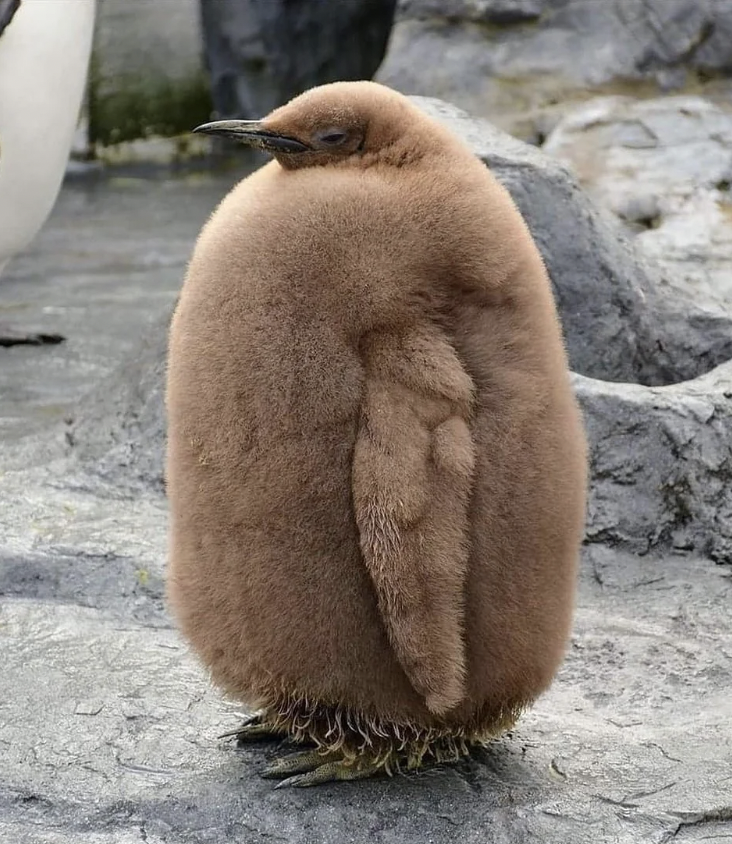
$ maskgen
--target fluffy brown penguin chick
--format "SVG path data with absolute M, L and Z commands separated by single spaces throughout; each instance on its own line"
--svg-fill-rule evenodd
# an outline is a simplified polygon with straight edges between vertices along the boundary
M 220 687 L 261 712 L 237 733 L 242 739 L 271 733 L 314 744 L 315 750 L 283 759 L 265 772 L 299 786 L 417 767 L 424 761 L 454 759 L 505 729 L 552 682 L 568 638 L 585 500 L 585 443 L 547 274 L 526 226 L 507 193 L 461 141 L 402 96 L 375 83 L 357 82 L 316 87 L 259 122 L 224 121 L 198 128 L 270 150 L 275 159 L 235 187 L 204 226 L 193 255 L 171 327 L 167 396 L 169 423 L 167 479 L 171 510 L 169 597 L 182 629 Z

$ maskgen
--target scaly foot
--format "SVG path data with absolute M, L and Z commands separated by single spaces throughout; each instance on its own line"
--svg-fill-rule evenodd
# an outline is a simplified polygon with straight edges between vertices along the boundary
M 263 778 L 282 780 L 275 788 L 292 787 L 308 787 L 333 782 L 363 779 L 383 772 L 384 766 L 367 757 L 354 759 L 344 757 L 342 753 L 311 750 L 288 755 L 277 760 L 266 767 L 262 773 Z

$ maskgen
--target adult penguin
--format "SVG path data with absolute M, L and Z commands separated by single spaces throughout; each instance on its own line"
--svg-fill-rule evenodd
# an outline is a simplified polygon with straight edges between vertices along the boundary
M 59 193 L 78 120 L 86 79 L 93 34 L 95 0 L 0 0 L 0 275 L 9 260 L 28 246 L 47 219 Z M 0 346 L 24 343 L 60 342 L 63 337 L 0 324 Z

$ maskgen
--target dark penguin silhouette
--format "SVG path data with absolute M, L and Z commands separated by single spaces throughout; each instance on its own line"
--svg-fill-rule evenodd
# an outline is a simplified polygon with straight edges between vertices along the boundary
M 169 427 L 167 478 L 171 509 L 169 597 L 183 631 L 219 685 L 261 712 L 237 733 L 241 739 L 272 733 L 314 743 L 317 749 L 283 759 L 265 772 L 302 786 L 457 758 L 503 730 L 550 684 L 562 658 L 571 623 L 576 565 L 583 527 L 586 467 L 585 443 L 547 273 L 527 227 L 506 191 L 461 141 L 399 94 L 372 82 L 317 87 L 259 121 L 221 121 L 198 128 L 268 150 L 276 159 L 240 183 L 223 201 L 200 235 L 171 325 L 167 392 Z
M 206 61 L 209 70 L 214 108 L 218 117 L 251 118 L 266 113 L 313 86 L 340 80 L 371 79 L 384 58 L 396 8 L 395 0 L 224 0 L 201 0 L 201 13 Z

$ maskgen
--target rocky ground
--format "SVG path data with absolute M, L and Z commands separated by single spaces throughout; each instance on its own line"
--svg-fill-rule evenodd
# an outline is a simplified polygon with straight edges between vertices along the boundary
M 527 217 L 552 274 L 592 445 L 593 480 L 574 636 L 559 680 L 511 734 L 464 764 L 415 776 L 276 793 L 257 773 L 274 747 L 240 749 L 216 738 L 237 723 L 237 708 L 212 689 L 171 624 L 163 604 L 166 510 L 160 490 L 162 352 L 166 322 L 195 233 L 235 175 L 84 176 L 68 184 L 49 224 L 27 255 L 15 262 L 0 288 L 2 316 L 63 332 L 70 341 L 57 347 L 0 349 L 0 496 L 0 839 L 27 844 L 162 842 L 400 842 L 605 842 L 732 841 L 732 624 L 730 439 L 732 338 L 726 294 L 705 276 L 687 279 L 670 253 L 661 268 L 640 239 L 664 227 L 643 227 L 603 193 L 623 186 L 578 166 L 589 142 L 620 149 L 621 168 L 660 169 L 665 150 L 651 164 L 618 136 L 610 117 L 589 141 L 587 117 L 557 125 L 546 146 L 568 163 L 607 210 L 597 210 L 563 164 L 437 102 L 421 104 L 460 131 L 507 185 Z M 645 125 L 661 118 L 614 100 L 601 114 Z M 719 166 L 703 189 L 722 207 L 724 174 Z M 716 129 L 704 149 L 719 141 L 732 160 L 726 136 Z

